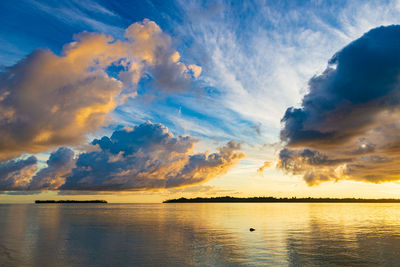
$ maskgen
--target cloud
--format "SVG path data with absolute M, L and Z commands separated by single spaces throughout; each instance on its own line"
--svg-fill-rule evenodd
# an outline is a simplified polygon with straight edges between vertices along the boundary
M 50 154 L 47 166 L 36 173 L 36 158 L 32 156 L 25 160 L 11 160 L 0 165 L 0 191 L 31 191 L 35 193 L 45 190 L 78 191 L 82 192 L 99 191 L 119 191 L 169 189 L 201 184 L 211 179 L 225 174 L 245 156 L 242 152 L 235 152 L 240 149 L 240 144 L 233 141 L 228 142 L 225 146 L 219 148 L 218 152 L 192 153 L 197 140 L 189 136 L 181 136 L 175 137 L 164 125 L 147 122 L 132 128 L 125 128 L 121 130 L 117 130 L 109 137 L 104 136 L 100 139 L 94 139 L 92 145 L 98 148 L 93 151 L 81 153 L 74 159 L 74 153 L 70 148 L 62 147 Z
M 61 190 L 83 190 L 106 191 L 137 190 L 146 190 L 168 188 L 175 188 L 203 183 L 213 178 L 224 174 L 232 167 L 237 164 L 244 154 L 236 151 L 241 146 L 233 141 L 222 147 L 215 153 L 200 153 L 194 154 L 193 150 L 196 140 L 189 136 L 182 136 L 174 137 L 165 126 L 148 122 L 131 129 L 126 129 L 115 131 L 112 136 L 94 140 L 91 144 L 99 146 L 100 150 L 81 154 L 76 162 L 76 167 L 72 171 L 71 175 L 67 177 L 65 184 L 60 187 Z
M 192 64 L 188 66 L 189 68 L 192 72 L 195 78 L 196 77 L 197 79 L 198 75 L 199 77 L 202 71 L 202 68 L 199 66 Z
M 83 27 L 102 32 L 120 34 L 124 31 L 120 27 L 114 26 L 115 22 L 110 24 L 109 18 L 115 21 L 115 19 L 120 19 L 119 16 L 110 10 L 94 1 L 85 1 L 85 2 L 74 0 L 73 1 L 60 3 L 51 2 L 47 3 L 44 1 L 27 1 L 27 4 L 32 5 L 33 9 L 42 11 L 48 16 L 52 16 L 56 19 L 68 25 L 73 25 L 76 27 Z
M 74 153 L 71 149 L 64 147 L 60 147 L 58 150 L 52 153 L 47 161 L 47 167 L 39 170 L 29 183 L 28 190 L 54 190 L 58 188 L 65 183 L 65 175 L 69 173 L 74 166 L 75 166 Z
M 263 165 L 264 166 L 261 166 L 258 170 L 257 168 L 257 173 L 262 176 L 263 176 L 263 173 L 265 169 L 270 167 L 272 164 L 272 162 L 270 161 L 265 161 Z
M 304 96 L 301 108 L 288 108 L 282 120 L 283 126 L 281 133 L 281 140 L 285 142 L 286 146 L 280 153 L 280 168 L 294 174 L 302 174 L 306 182 L 311 185 L 330 180 L 350 179 L 378 183 L 386 181 L 394 181 L 399 179 L 400 167 L 400 126 L 398 122 L 400 117 L 400 45 L 400 25 L 393 25 L 373 29 L 338 52 L 330 59 L 328 67 L 322 74 L 314 77 L 309 82 L 309 93 Z
M 240 194 L 242 193 L 234 190 L 227 189 L 223 189 L 217 186 L 205 185 L 195 185 L 193 186 L 178 188 L 170 189 L 166 191 L 166 195 L 173 195 L 188 196 L 186 195 L 198 197 L 200 195 L 204 195 L 208 196 L 213 195 L 225 195 Z
M 22 190 L 26 188 L 29 183 L 32 176 L 37 169 L 36 165 L 37 161 L 36 157 L 32 156 L 26 159 L 12 160 L 0 163 L 0 190 L 4 191 L 11 190 Z
M 38 171 L 37 159 L 34 155 L 26 159 L 15 159 L 0 163 L 0 191 L 27 191 L 27 194 L 36 194 L 44 190 L 57 190 L 61 185 L 65 183 L 65 175 L 71 172 L 71 170 L 75 165 L 74 152 L 70 149 L 65 147 L 61 147 L 51 153 L 49 158 L 47 161 L 47 167 L 43 168 Z M 14 192 L 7 192 L 7 194 L 17 194 Z
M 127 96 L 135 96 L 137 84 L 145 74 L 151 76 L 158 89 L 166 92 L 179 91 L 188 89 L 193 76 L 186 65 L 179 60 L 179 53 L 173 49 L 170 37 L 163 32 L 156 23 L 147 20 L 133 24 L 126 29 L 123 40 L 116 40 L 111 36 L 100 33 L 81 33 L 74 36 L 75 41 L 64 46 L 60 56 L 48 50 L 37 50 L 11 67 L 6 68 L 0 75 L 0 160 L 10 159 L 24 152 L 34 153 L 44 151 L 62 145 L 72 145 L 82 142 L 86 134 L 94 132 L 105 123 L 107 114 L 111 111 Z M 119 70 L 112 73 L 111 68 Z

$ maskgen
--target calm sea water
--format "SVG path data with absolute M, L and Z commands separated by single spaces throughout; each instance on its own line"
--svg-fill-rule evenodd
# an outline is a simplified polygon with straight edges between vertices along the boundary
M 0 205 L 0 266 L 197 266 L 316 266 L 359 265 L 400 266 L 400 204 L 332 204 L 310 203 L 243 203 L 221 204 L 56 204 Z M 249 231 L 250 227 L 256 228 L 254 232 Z

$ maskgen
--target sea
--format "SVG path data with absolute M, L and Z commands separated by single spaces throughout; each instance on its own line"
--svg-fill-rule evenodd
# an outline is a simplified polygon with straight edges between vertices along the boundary
M 0 266 L 111 266 L 115 267 L 130 266 L 400 266 L 400 204 L 356 203 L 182 203 L 171 204 L 0 204 Z M 248 231 L 252 227 L 256 231 Z

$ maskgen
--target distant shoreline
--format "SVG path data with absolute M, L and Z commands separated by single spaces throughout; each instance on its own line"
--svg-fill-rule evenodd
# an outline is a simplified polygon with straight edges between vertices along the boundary
M 36 200 L 35 203 L 38 204 L 50 204 L 54 203 L 56 204 L 61 203 L 65 203 L 69 204 L 69 203 L 73 204 L 78 203 L 102 203 L 104 204 L 108 202 L 104 200 L 57 200 L 59 201 L 53 200 Z
M 264 197 L 254 197 L 242 198 L 226 196 L 224 197 L 219 197 L 203 198 L 199 197 L 195 198 L 187 198 L 171 199 L 163 201 L 163 203 L 400 203 L 400 199 L 373 199 L 351 198 L 295 198 L 286 198 Z

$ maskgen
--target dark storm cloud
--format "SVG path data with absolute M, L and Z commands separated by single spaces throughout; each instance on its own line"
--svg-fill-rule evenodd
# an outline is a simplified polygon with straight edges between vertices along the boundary
M 317 184 L 322 181 L 345 179 L 351 179 L 372 182 L 378 182 L 398 180 L 400 173 L 400 161 L 400 127 L 399 123 L 400 115 L 400 25 L 392 25 L 371 30 L 341 50 L 332 57 L 326 70 L 320 75 L 313 77 L 309 82 L 309 93 L 303 97 L 301 108 L 288 108 L 282 119 L 283 127 L 280 139 L 286 143 L 286 147 L 280 153 L 280 168 L 295 174 L 303 174 L 306 181 L 310 184 Z

